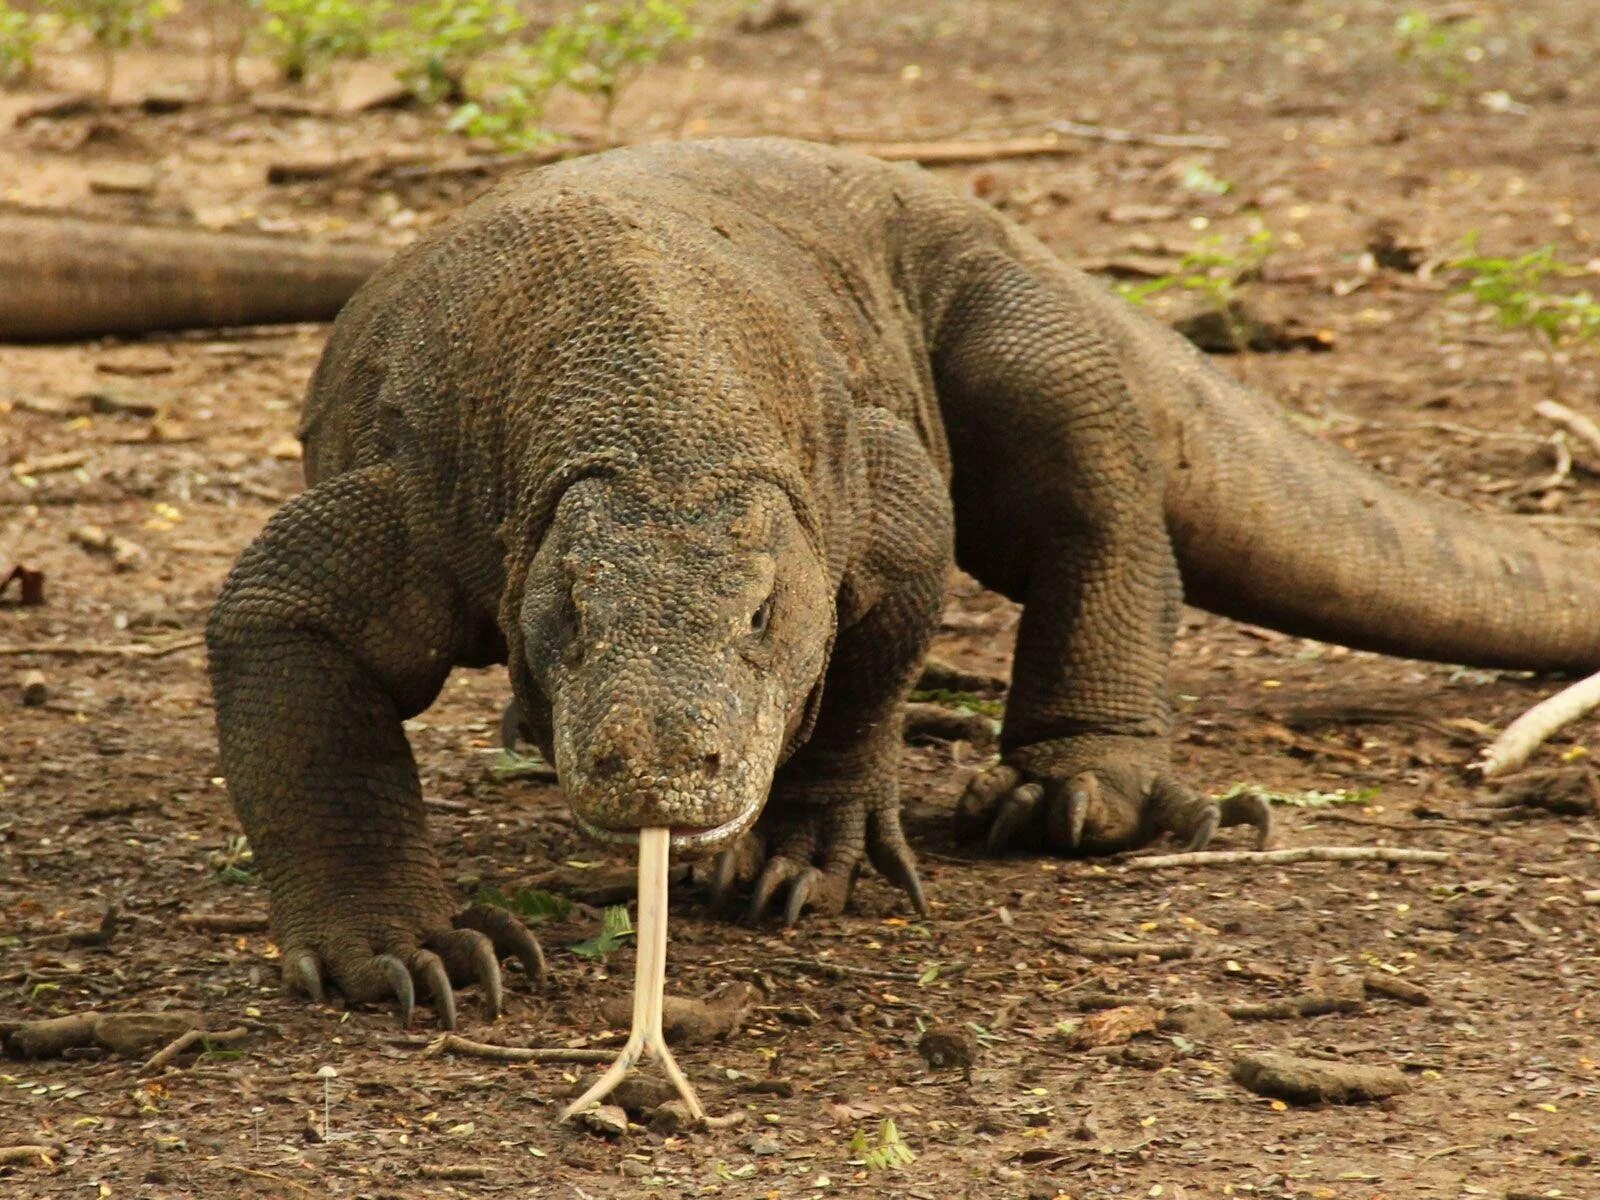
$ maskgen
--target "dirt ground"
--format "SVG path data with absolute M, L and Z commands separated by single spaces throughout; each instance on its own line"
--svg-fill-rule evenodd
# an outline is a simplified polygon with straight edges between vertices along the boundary
M 1589 814 L 1492 821 L 1465 766 L 1488 731 L 1552 690 L 1553 681 L 1357 654 L 1190 613 L 1177 653 L 1181 769 L 1202 786 L 1367 791 L 1364 803 L 1278 809 L 1280 844 L 1384 845 L 1447 851 L 1446 865 L 1351 864 L 1137 871 L 1116 863 L 984 859 L 952 837 L 947 816 L 979 752 L 963 744 L 913 748 L 903 778 L 935 919 L 912 921 L 898 894 L 869 876 L 846 917 L 751 929 L 710 915 L 690 887 L 674 889 L 670 983 L 686 994 L 745 979 L 762 991 L 739 1033 L 680 1053 L 713 1113 L 746 1118 L 712 1134 L 556 1128 L 557 1106 L 587 1070 L 423 1056 L 432 1012 L 402 1034 L 391 1014 L 284 1000 L 267 934 L 196 931 L 183 914 L 262 915 L 221 784 L 198 634 L 230 560 L 301 482 L 292 435 L 298 402 L 327 330 L 313 327 L 0 350 L 0 457 L 12 465 L 81 450 L 81 463 L 26 476 L 0 471 L 0 553 L 45 572 L 46 605 L 0 604 L 0 1020 L 87 1010 L 199 1009 L 211 1029 L 248 1028 L 241 1045 L 154 1075 L 124 1058 L 0 1062 L 0 1146 L 46 1144 L 54 1160 L 0 1165 L 0 1196 L 762 1196 L 1336 1198 L 1600 1196 L 1600 905 L 1600 820 Z M 853 0 L 811 9 L 800 25 L 747 34 L 714 12 L 699 43 L 643 76 L 617 113 L 621 138 L 757 132 L 882 140 L 1037 134 L 1052 120 L 1226 138 L 1217 150 L 1065 139 L 1057 155 L 941 169 L 1029 225 L 1067 259 L 1105 270 L 1172 261 L 1205 236 L 1271 228 L 1276 248 L 1251 294 L 1332 342 L 1331 353 L 1257 354 L 1228 364 L 1379 470 L 1584 541 L 1600 536 L 1600 478 L 1580 472 L 1549 486 L 1544 364 L 1530 341 L 1481 317 L 1426 265 L 1475 230 L 1495 252 L 1555 243 L 1578 264 L 1600 255 L 1600 11 L 1559 0 L 1451 6 L 1482 21 L 1482 58 L 1444 73 L 1395 54 L 1396 3 L 1127 0 L 1120 4 Z M 41 103 L 40 91 L 0 95 L 0 188 L 6 201 L 122 216 L 405 242 L 488 182 L 481 174 L 396 182 L 265 182 L 269 164 L 337 156 L 462 154 L 425 112 L 330 113 L 338 81 L 289 94 L 248 61 L 246 97 L 144 112 L 143 98 L 204 87 L 198 33 L 177 23 L 154 50 L 128 55 L 112 112 L 10 120 Z M 413 729 L 437 844 L 461 889 L 517 890 L 555 864 L 596 863 L 553 788 L 492 771 L 503 671 L 461 671 Z M 594 961 L 569 952 L 599 921 L 584 903 L 540 929 L 554 969 L 542 991 L 511 970 L 507 1015 L 492 1028 L 467 992 L 462 1033 L 516 1045 L 615 1045 L 599 1006 L 631 986 L 631 949 Z M 1197 1021 L 1109 1046 L 1079 1048 L 1087 998 L 1235 1005 L 1352 989 L 1368 974 L 1410 981 L 1429 1001 L 1413 1006 L 1374 992 L 1349 1011 L 1314 1017 Z M 1231 1082 L 1234 1058 L 1264 1048 L 1400 1067 L 1411 1090 L 1373 1105 L 1287 1107 Z M 974 669 L 1003 670 L 1016 610 L 955 580 L 939 653 Z M 920 1025 L 963 1026 L 979 1046 L 973 1070 L 930 1069 L 917 1052 Z M 144 552 L 126 571 L 70 537 L 85 524 L 125 537 Z M 895 1170 L 862 1161 L 889 1118 L 916 1158 Z M 89 56 L 47 58 L 43 79 L 54 92 L 92 84 Z M 1177 957 L 1084 955 L 1081 938 L 1181 945 Z M 1578 359 L 1566 370 L 1566 400 L 1598 416 L 1594 363 Z M 1537 763 L 1582 762 L 1592 720 L 1558 736 Z M 113 904 L 121 922 L 106 946 L 68 944 Z M 94 392 L 153 403 L 159 416 L 97 411 Z M 16 655 L 10 646 L 51 642 L 131 651 Z M 593 131 L 593 111 L 576 102 L 554 114 L 561 128 Z M 48 703 L 21 707 L 21 679 L 44 671 Z M 1416 255 L 1368 254 L 1382 228 Z M 564 867 L 580 896 L 603 868 Z

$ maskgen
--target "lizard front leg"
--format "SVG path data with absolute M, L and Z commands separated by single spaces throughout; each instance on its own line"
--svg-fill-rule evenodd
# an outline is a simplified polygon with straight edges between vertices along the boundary
M 928 911 L 914 860 L 901 826 L 898 772 L 901 753 L 901 711 L 938 623 L 952 551 L 952 526 L 946 486 L 910 427 L 879 408 L 857 412 L 871 500 L 854 562 L 839 593 L 839 629 L 824 684 L 821 709 L 811 737 L 777 773 L 768 804 L 752 833 L 717 860 L 713 890 L 720 899 L 741 879 L 755 878 L 746 918 L 757 921 L 782 892 L 785 923 L 793 924 L 807 908 L 832 915 L 844 911 L 864 858 L 909 896 L 917 913 Z
M 959 820 L 995 852 L 1019 845 L 1070 853 L 1103 853 L 1139 846 L 1169 831 L 1196 847 L 1208 841 L 1219 822 L 1246 820 L 1266 830 L 1265 809 L 1244 803 L 1221 810 L 1170 771 L 1169 659 L 1181 602 L 1179 576 L 1165 525 L 1162 473 L 1151 435 L 1110 340 L 1064 287 L 1053 286 L 1048 266 L 1028 266 L 997 252 L 974 259 L 939 331 L 934 372 L 954 458 L 960 559 L 981 581 L 1024 602 L 999 765 L 973 779 L 960 805 Z
M 492 1016 L 501 1006 L 498 954 L 516 954 L 534 974 L 542 970 L 542 956 L 530 933 L 502 911 L 473 908 L 457 911 L 428 840 L 418 774 L 401 722 L 432 703 L 466 634 L 461 609 L 447 581 L 419 555 L 395 494 L 392 468 L 380 466 L 350 472 L 319 483 L 282 509 L 241 557 L 211 613 L 207 637 L 223 767 L 230 795 L 270 893 L 273 930 L 282 951 L 285 984 L 320 1001 L 328 979 L 352 1002 L 396 1001 L 408 1021 L 419 983 L 447 1027 L 455 1025 L 453 982 L 480 982 Z

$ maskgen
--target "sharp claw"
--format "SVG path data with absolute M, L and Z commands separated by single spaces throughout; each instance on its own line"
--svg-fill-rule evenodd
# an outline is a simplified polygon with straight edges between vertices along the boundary
M 1016 836 L 1032 820 L 1043 793 L 1042 785 L 1029 783 L 1017 787 L 1001 801 L 1000 807 L 988 834 L 987 847 L 991 853 L 1000 853 L 1006 850 Z
M 507 704 L 503 712 L 500 724 L 500 730 L 503 749 L 514 753 L 521 742 L 522 721 L 520 706 L 514 697 Z
M 929 911 L 913 853 L 903 843 L 886 845 L 876 842 L 869 842 L 868 851 L 874 866 L 888 881 L 905 892 L 918 916 L 925 919 L 929 916 Z
M 727 904 L 737 880 L 737 872 L 738 864 L 734 847 L 721 852 L 715 860 L 711 885 L 711 898 L 713 905 L 720 907 Z
M 546 973 L 546 964 L 541 945 L 528 928 L 504 910 L 485 905 L 473 905 L 456 916 L 453 923 L 457 928 L 473 929 L 490 937 L 498 954 L 515 957 L 522 963 L 525 973 L 536 982 L 542 980 Z
M 1197 851 L 1205 848 L 1211 840 L 1218 826 L 1219 812 L 1216 804 L 1206 804 L 1185 848 L 1190 851 Z
M 378 955 L 374 961 L 379 970 L 384 974 L 400 1006 L 400 1023 L 402 1027 L 409 1027 L 415 1009 L 415 991 L 409 970 L 401 960 L 391 955 Z
M 806 904 L 811 898 L 816 886 L 822 879 L 822 872 L 813 867 L 805 870 L 795 879 L 789 890 L 784 913 L 784 923 L 786 927 L 792 927 L 796 924 L 803 912 Z
M 490 939 L 479 931 L 468 931 L 473 934 L 471 954 L 473 974 L 484 994 L 489 1020 L 493 1021 L 501 1015 L 503 1008 L 503 990 L 501 973 L 495 947 Z
M 283 973 L 286 988 L 292 991 L 296 986 L 310 998 L 312 1002 L 321 1005 L 324 1001 L 324 992 L 320 969 L 315 955 L 309 951 L 302 951 L 292 956 L 285 965 Z
M 1099 791 L 1099 781 L 1092 772 L 1084 772 L 1073 778 L 1070 784 L 1065 808 L 1067 845 L 1070 849 L 1077 849 L 1082 843 L 1089 810 Z
M 412 960 L 413 967 L 422 978 L 443 1029 L 455 1030 L 457 1022 L 455 1001 L 447 970 L 438 955 L 425 949 L 414 953 Z
M 793 877 L 793 868 L 785 858 L 774 858 L 768 862 L 757 882 L 746 912 L 745 922 L 753 925 L 760 921 L 779 887 L 787 880 Z

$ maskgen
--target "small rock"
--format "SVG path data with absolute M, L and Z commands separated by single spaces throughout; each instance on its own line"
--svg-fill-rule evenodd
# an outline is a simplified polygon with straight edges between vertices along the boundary
M 628 1124 L 627 1114 L 620 1105 L 608 1104 L 594 1107 L 579 1114 L 578 1118 L 581 1124 L 592 1132 L 609 1137 L 621 1136 L 627 1132 Z
M 953 1025 L 934 1025 L 926 1031 L 917 1045 L 918 1052 L 933 1070 L 955 1068 L 970 1072 L 976 1061 L 978 1053 L 978 1044 L 974 1035 L 964 1027 Z
M 284 461 L 300 461 L 303 455 L 303 447 L 297 438 L 286 436 L 273 441 L 267 448 L 267 453 L 273 458 Z
M 665 1134 L 672 1134 L 692 1127 L 694 1120 L 685 1102 L 680 1099 L 672 1099 L 657 1107 L 651 1117 L 649 1126 L 652 1131 Z
M 746 33 L 762 33 L 801 26 L 808 18 L 810 13 L 791 0 L 762 0 L 742 13 L 736 24 L 739 31 Z
M 27 707 L 39 707 L 45 704 L 49 697 L 49 686 L 45 676 L 41 671 L 34 670 L 26 673 L 22 678 L 20 692 L 21 703 Z
M 1162 1031 L 1176 1033 L 1195 1039 L 1213 1039 L 1225 1034 L 1234 1026 L 1234 1021 L 1223 1008 L 1209 1001 L 1196 999 L 1179 1003 L 1168 1009 L 1161 1018 L 1159 1027 Z
M 1398 1068 L 1305 1058 L 1277 1052 L 1262 1052 L 1243 1056 L 1234 1063 L 1232 1078 L 1250 1091 L 1296 1103 L 1355 1103 L 1382 1099 L 1410 1091 L 1410 1083 Z
M 89 176 L 88 185 L 91 193 L 102 195 L 147 196 L 155 191 L 158 181 L 158 174 L 152 167 L 104 167 Z
M 624 1176 L 636 1179 L 642 1179 L 653 1173 L 650 1164 L 631 1158 L 623 1158 L 619 1169 Z
M 398 78 L 393 70 L 374 60 L 356 62 L 351 66 L 337 97 L 336 108 L 342 114 L 352 114 L 386 108 L 400 107 L 410 102 L 412 98 L 410 91 Z
M 611 1094 L 612 1104 L 623 1109 L 628 1115 L 646 1118 L 662 1104 L 676 1096 L 676 1090 L 665 1081 L 654 1077 L 635 1073 L 625 1078 Z M 574 1097 L 586 1089 L 587 1081 L 578 1081 L 567 1093 Z
M 756 1156 L 771 1156 L 783 1153 L 784 1148 L 779 1140 L 775 1136 L 768 1134 L 750 1134 L 740 1143 L 752 1154 Z

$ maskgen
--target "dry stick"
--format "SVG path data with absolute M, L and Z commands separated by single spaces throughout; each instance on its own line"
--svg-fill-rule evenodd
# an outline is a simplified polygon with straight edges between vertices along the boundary
M 1065 155 L 1075 151 L 1076 147 L 1053 136 L 990 140 L 910 141 L 872 142 L 837 142 L 840 147 L 887 161 L 911 161 L 927 166 L 975 164 L 1001 160 Z
M 265 915 L 213 913 L 190 913 L 179 916 L 179 924 L 186 928 L 213 933 L 251 933 L 267 931 L 270 927 L 269 918 Z
M 1164 961 L 1191 958 L 1195 952 L 1194 944 L 1181 942 L 1123 942 L 1108 940 L 1067 938 L 1063 939 L 1051 939 L 1061 948 L 1086 958 L 1123 958 L 1152 956 Z
M 1445 864 L 1452 860 L 1447 852 L 1386 847 L 1350 846 L 1306 846 L 1262 851 L 1202 851 L 1150 856 L 1128 860 L 1123 865 L 1132 870 L 1147 870 L 1160 868 L 1217 865 L 1281 865 L 1308 862 L 1375 862 Z
M 25 644 L 0 644 L 0 656 L 11 656 L 37 654 L 46 655 L 157 658 L 201 645 L 204 640 L 202 634 L 180 638 L 171 642 L 156 644 L 143 643 L 122 645 L 74 642 Z
M 423 1057 L 435 1057 L 444 1053 L 453 1053 L 495 1061 L 549 1063 L 555 1062 L 588 1063 L 609 1061 L 612 1057 L 610 1051 L 570 1048 L 534 1048 L 503 1046 L 473 1041 L 447 1032 L 429 1043 L 423 1051 Z
M 1539 703 L 1511 723 L 1485 750 L 1481 759 L 1472 765 L 1487 779 L 1508 773 L 1523 765 L 1537 748 L 1554 733 L 1600 705 L 1600 672 L 1574 684 Z
M 662 827 L 640 830 L 637 943 L 633 1016 L 629 1038 L 615 1061 L 596 1083 L 563 1110 L 558 1119 L 562 1123 L 613 1091 L 634 1065 L 653 1052 L 696 1123 L 703 1123 L 707 1117 L 698 1097 L 667 1046 L 662 1029 L 667 935 L 667 869 L 670 846 L 670 829 Z
M 141 1069 L 141 1073 L 148 1074 L 160 1071 L 197 1045 L 205 1042 L 208 1049 L 211 1044 L 226 1045 L 241 1041 L 248 1037 L 251 1031 L 241 1026 L 222 1031 L 190 1030 L 181 1035 L 150 1058 Z
M 7 1147 L 0 1147 L 0 1165 L 7 1165 L 24 1162 L 38 1161 L 47 1166 L 54 1165 L 54 1156 L 59 1152 L 52 1147 L 43 1145 L 18 1145 Z
M 1049 128 L 1059 133 L 1087 140 L 1180 149 L 1225 149 L 1231 146 L 1230 139 L 1218 135 L 1144 133 L 1069 121 L 1050 122 Z
M 1600 425 L 1590 418 L 1558 402 L 1546 400 L 1535 405 L 1534 411 L 1542 417 L 1558 425 L 1600 456 Z

